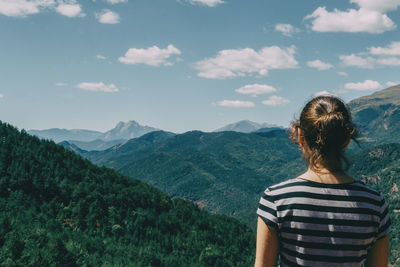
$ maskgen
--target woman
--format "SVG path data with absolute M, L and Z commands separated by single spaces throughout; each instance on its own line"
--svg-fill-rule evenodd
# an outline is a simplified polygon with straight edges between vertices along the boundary
M 386 204 L 382 196 L 376 191 L 346 174 L 341 165 L 343 159 L 348 166 L 348 161 L 344 158 L 343 154 L 351 139 L 355 139 L 357 131 L 352 123 L 350 111 L 341 100 L 332 96 L 319 96 L 308 102 L 302 110 L 299 120 L 291 124 L 291 138 L 293 142 L 299 145 L 308 164 L 308 170 L 298 177 L 267 188 L 261 198 L 257 212 L 258 216 L 256 260 L 255 266 L 275 266 L 279 255 L 281 266 L 364 266 L 380 267 L 388 265 L 388 251 L 390 224 L 390 220 Z

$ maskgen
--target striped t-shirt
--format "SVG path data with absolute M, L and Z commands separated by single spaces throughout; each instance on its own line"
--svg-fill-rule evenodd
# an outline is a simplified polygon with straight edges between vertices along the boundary
M 326 184 L 310 181 L 299 177 L 267 188 L 260 200 L 257 213 L 269 227 L 274 228 L 277 232 L 280 244 L 279 253 L 281 266 L 362 266 L 367 257 L 367 252 L 374 242 L 388 234 L 390 230 L 390 220 L 388 210 L 383 197 L 376 191 L 358 181 L 342 184 Z

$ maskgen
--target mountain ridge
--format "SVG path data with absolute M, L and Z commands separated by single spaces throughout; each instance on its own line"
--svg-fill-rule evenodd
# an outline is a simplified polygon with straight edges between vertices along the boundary
M 248 120 L 242 120 L 237 122 L 226 125 L 215 130 L 213 132 L 229 131 L 233 131 L 245 133 L 248 133 L 256 131 L 262 128 L 275 128 L 273 129 L 279 128 L 283 128 L 279 126 L 274 124 L 270 124 L 265 122 L 263 123 L 259 123 Z
M 372 145 L 395 142 L 396 143 L 400 143 L 400 85 L 398 85 L 375 92 L 372 94 L 355 99 L 349 102 L 348 104 L 352 112 L 354 122 L 359 129 L 361 134 L 360 139 Z
M 32 135 L 38 136 L 39 138 L 52 140 L 57 143 L 62 141 L 71 140 L 86 141 L 90 141 L 96 139 L 103 134 L 102 132 L 91 130 L 80 129 L 50 128 L 51 129 L 37 130 L 28 130 L 27 132 Z

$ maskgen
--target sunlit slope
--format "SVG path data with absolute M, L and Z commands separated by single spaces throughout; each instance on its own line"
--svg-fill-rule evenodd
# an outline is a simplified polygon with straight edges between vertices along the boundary
M 174 200 L 160 191 L 135 179 L 123 176 L 110 169 L 98 167 L 74 153 L 52 142 L 42 141 L 23 132 L 17 131 L 14 127 L 0 122 L 0 265 L 5 266 L 249 266 L 253 264 L 255 247 L 255 234 L 248 227 L 232 218 L 221 215 L 211 215 L 190 202 L 178 199 Z
M 362 134 L 361 136 L 363 140 L 376 144 L 381 144 L 395 142 L 400 142 L 400 86 L 395 86 L 374 93 L 370 95 L 358 98 L 349 102 L 353 115 L 354 121 L 360 129 Z

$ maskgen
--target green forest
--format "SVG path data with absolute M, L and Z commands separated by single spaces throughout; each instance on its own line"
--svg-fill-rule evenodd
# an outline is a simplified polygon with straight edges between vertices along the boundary
M 51 141 L 41 140 L 0 121 L 0 261 L 2 266 L 249 266 L 253 264 L 255 249 L 255 234 L 250 228 L 234 219 L 223 215 L 213 215 L 182 199 L 172 199 L 161 191 L 134 179 L 119 174 L 111 169 L 97 166 Z

